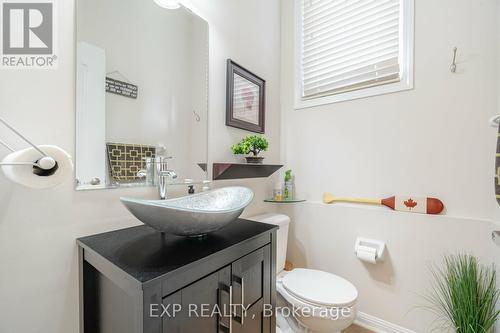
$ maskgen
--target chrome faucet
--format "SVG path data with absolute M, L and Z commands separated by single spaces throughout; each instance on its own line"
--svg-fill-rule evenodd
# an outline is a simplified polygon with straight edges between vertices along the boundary
M 171 170 L 164 170 L 166 171 L 162 171 L 158 172 L 158 188 L 160 200 L 165 200 L 167 196 L 167 188 L 168 180 L 169 178 L 174 179 L 178 178 L 175 172 Z
M 158 191 L 160 200 L 165 200 L 167 197 L 167 189 L 168 179 L 177 179 L 177 174 L 172 170 L 168 170 L 168 162 L 169 157 L 157 157 L 154 161 L 156 165 L 156 169 L 158 180 L 157 184 L 158 186 Z
M 167 197 L 167 191 L 168 179 L 177 179 L 177 174 L 172 170 L 168 170 L 168 159 L 171 159 L 171 157 L 158 157 L 154 158 L 146 159 L 146 170 L 141 170 L 137 173 L 137 177 L 141 179 L 145 179 L 147 184 L 157 185 L 158 189 L 159 196 L 161 200 L 165 200 Z M 157 180 L 155 182 L 154 178 L 154 173 L 156 173 Z M 153 166 L 156 165 L 156 168 Z

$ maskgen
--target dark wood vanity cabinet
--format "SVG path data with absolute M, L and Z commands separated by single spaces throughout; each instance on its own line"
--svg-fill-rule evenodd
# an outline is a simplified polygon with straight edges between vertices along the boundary
M 135 227 L 87 237 L 79 239 L 81 321 L 81 333 L 211 333 L 274 333 L 276 324 L 272 309 L 275 305 L 276 227 L 262 223 L 239 220 L 201 240 L 165 235 L 145 226 Z
M 270 304 L 271 295 L 269 278 L 270 272 L 270 244 L 247 255 L 228 266 L 221 269 L 163 299 L 164 306 L 171 309 L 176 305 L 181 305 L 180 310 L 175 317 L 163 317 L 163 332 L 231 332 L 271 332 L 270 327 L 271 323 L 264 315 L 264 304 Z M 211 316 L 212 309 L 218 312 L 216 316 Z M 229 302 L 232 296 L 232 303 Z

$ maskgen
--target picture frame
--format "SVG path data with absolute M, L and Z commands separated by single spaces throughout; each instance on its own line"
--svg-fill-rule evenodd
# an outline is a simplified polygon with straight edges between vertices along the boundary
M 227 62 L 226 121 L 227 126 L 233 127 L 261 134 L 265 133 L 265 80 L 259 77 L 230 59 Z

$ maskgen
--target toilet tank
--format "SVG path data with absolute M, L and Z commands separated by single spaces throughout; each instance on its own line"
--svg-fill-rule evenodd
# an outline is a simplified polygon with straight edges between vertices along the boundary
M 287 248 L 288 232 L 290 220 L 288 216 L 281 214 L 276 214 L 270 213 L 251 217 L 245 219 L 270 224 L 276 225 L 280 228 L 277 232 L 277 273 L 283 271 L 285 267 L 286 255 Z

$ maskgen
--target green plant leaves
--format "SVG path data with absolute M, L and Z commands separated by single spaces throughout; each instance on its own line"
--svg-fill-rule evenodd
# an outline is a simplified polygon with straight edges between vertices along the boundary
M 433 278 L 432 291 L 425 297 L 431 305 L 430 310 L 435 313 L 457 333 L 487 333 L 491 331 L 499 317 L 499 312 L 494 309 L 499 296 L 499 292 L 496 286 L 496 274 L 494 266 L 488 267 L 481 265 L 476 257 L 468 255 L 456 255 L 454 256 L 445 256 L 442 269 L 434 266 L 431 270 Z
M 262 151 L 267 151 L 269 144 L 266 138 L 262 136 L 254 135 L 252 136 L 248 136 L 239 143 L 230 147 L 234 154 L 246 154 L 253 153 L 254 156 L 256 156 Z

